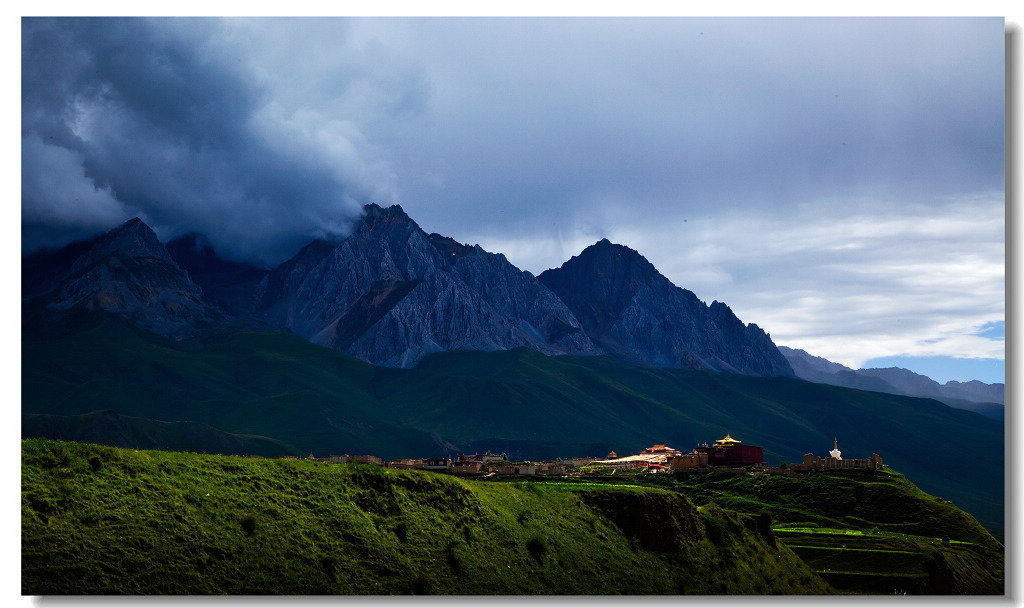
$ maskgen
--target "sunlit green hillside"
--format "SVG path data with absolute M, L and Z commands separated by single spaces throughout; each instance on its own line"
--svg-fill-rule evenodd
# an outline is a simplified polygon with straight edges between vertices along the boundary
M 1004 586 L 1004 548 L 975 518 L 943 499 L 921 491 L 904 476 L 890 469 L 870 470 L 829 470 L 795 476 L 686 473 L 672 476 L 647 476 L 686 495 L 697 505 L 715 504 L 742 512 L 766 513 L 772 517 L 776 536 L 812 566 L 819 575 L 843 592 L 886 594 L 898 591 L 909 593 L 1002 594 Z
M 300 460 L 258 459 L 122 449 L 69 442 L 30 440 L 22 442 L 22 594 L 825 594 L 833 590 L 787 547 L 775 541 L 766 516 L 743 515 L 711 505 L 698 509 L 685 495 L 667 490 L 613 485 L 469 481 L 421 471 L 394 471 L 371 465 L 335 465 Z

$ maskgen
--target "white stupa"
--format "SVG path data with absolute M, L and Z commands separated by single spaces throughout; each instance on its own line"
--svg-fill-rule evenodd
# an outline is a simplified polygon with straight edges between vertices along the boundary
M 838 448 L 837 442 L 837 438 L 834 438 L 834 449 L 829 452 L 830 456 L 838 460 L 841 460 L 841 452 Z

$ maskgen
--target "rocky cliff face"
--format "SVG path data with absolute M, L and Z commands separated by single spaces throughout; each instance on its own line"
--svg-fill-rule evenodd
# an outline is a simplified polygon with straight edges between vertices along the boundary
M 314 242 L 269 274 L 259 289 L 259 307 L 266 319 L 320 344 L 346 352 L 375 364 L 408 368 L 427 354 L 448 350 L 502 350 L 525 346 L 546 354 L 600 354 L 566 306 L 533 276 L 514 267 L 501 255 L 486 252 L 478 246 L 470 247 L 438 235 L 428 235 L 397 206 L 386 209 L 370 204 L 350 236 L 340 243 Z
M 725 304 L 717 302 L 708 307 L 691 292 L 674 285 L 634 250 L 602 240 L 558 268 L 541 273 L 539 279 L 560 297 L 578 317 L 592 340 L 616 356 L 625 360 L 655 366 L 730 372 L 761 376 L 793 376 L 793 370 L 766 333 L 753 324 L 744 326 Z
M 42 298 L 49 313 L 56 316 L 76 310 L 108 312 L 145 331 L 177 340 L 194 338 L 202 327 L 218 319 L 218 314 L 204 299 L 202 291 L 172 259 L 153 231 L 136 217 L 89 243 L 77 244 L 50 258 L 60 263 L 41 265 L 55 274 L 28 279 L 28 295 Z M 27 263 L 26 268 L 39 269 L 39 261 Z

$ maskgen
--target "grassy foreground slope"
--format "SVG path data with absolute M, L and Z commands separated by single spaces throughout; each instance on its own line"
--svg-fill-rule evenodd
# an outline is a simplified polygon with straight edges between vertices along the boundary
M 313 462 L 134 450 L 68 442 L 28 440 L 22 442 L 22 594 L 824 594 L 833 590 L 787 547 L 775 541 L 765 518 L 727 512 L 712 504 L 698 510 L 683 494 L 652 488 L 568 484 L 475 482 L 419 471 L 395 471 L 369 465 L 334 465 Z

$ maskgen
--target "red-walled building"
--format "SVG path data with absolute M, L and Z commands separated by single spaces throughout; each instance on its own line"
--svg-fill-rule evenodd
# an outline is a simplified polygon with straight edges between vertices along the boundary
M 718 440 L 711 446 L 706 445 L 696 447 L 694 452 L 707 454 L 707 465 L 712 466 L 741 466 L 761 464 L 763 460 L 763 448 L 759 446 L 746 445 L 727 434 L 725 438 Z

